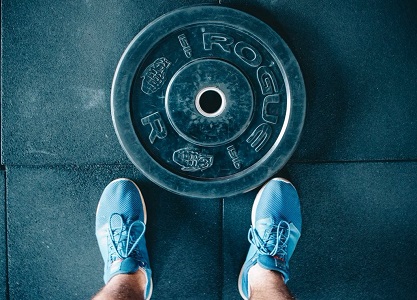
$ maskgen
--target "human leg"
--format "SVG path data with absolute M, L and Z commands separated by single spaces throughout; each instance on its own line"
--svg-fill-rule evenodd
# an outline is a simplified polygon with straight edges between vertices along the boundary
M 117 179 L 110 183 L 104 190 L 99 202 L 96 215 L 96 236 L 104 262 L 104 274 L 103 278 L 106 285 L 97 295 L 95 299 L 127 299 L 131 296 L 136 299 L 149 299 L 152 293 L 152 285 L 151 272 L 144 233 L 146 228 L 146 207 L 140 191 L 136 184 L 127 179 Z
M 290 300 L 294 299 L 290 291 L 284 282 L 283 276 L 279 272 L 270 270 L 263 268 L 258 264 L 256 264 L 248 270 L 248 279 L 250 291 L 249 294 L 251 300 L 273 299 L 286 300 Z
M 137 271 L 136 273 L 130 274 L 119 274 L 114 276 L 93 299 L 94 300 L 144 300 L 145 290 L 147 281 L 146 276 L 143 272 Z
M 274 178 L 265 185 L 260 191 L 255 199 L 252 211 L 252 224 L 248 234 L 248 238 L 251 244 L 246 260 L 242 268 L 239 278 L 239 290 L 243 299 L 293 299 L 288 289 L 285 285 L 289 278 L 289 261 L 292 255 L 301 233 L 301 215 L 300 204 L 297 192 L 291 183 L 284 179 L 278 178 Z

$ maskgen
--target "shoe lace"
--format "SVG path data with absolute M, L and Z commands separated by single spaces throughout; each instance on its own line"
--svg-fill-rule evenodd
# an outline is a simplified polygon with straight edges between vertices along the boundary
M 252 225 L 248 233 L 248 238 L 249 242 L 256 246 L 258 250 L 261 254 L 273 256 L 277 256 L 284 260 L 285 260 L 287 253 L 287 248 L 288 242 L 290 235 L 290 226 L 288 222 L 281 220 L 278 225 L 272 225 L 266 229 L 267 236 L 264 238 L 261 237 L 256 229 Z
M 110 261 L 112 262 L 119 258 L 124 259 L 133 256 L 137 259 L 140 259 L 140 254 L 138 250 L 137 246 L 145 231 L 145 225 L 142 221 L 138 220 L 134 221 L 128 227 L 129 219 L 125 223 L 122 216 L 118 213 L 114 213 L 110 216 L 109 229 L 109 247 Z

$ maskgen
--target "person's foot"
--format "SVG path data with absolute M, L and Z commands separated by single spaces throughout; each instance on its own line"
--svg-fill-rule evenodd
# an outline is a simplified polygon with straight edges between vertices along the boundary
M 96 214 L 96 235 L 102 257 L 105 263 L 103 280 L 107 284 L 110 279 L 119 274 L 132 274 L 140 271 L 144 273 L 147 279 L 145 291 L 145 299 L 149 299 L 152 292 L 152 285 L 151 272 L 145 238 L 146 220 L 146 209 L 144 201 L 140 191 L 134 182 L 128 179 L 118 179 L 113 181 L 107 186 L 103 192 L 99 202 Z
M 251 220 L 252 224 L 248 234 L 248 238 L 251 244 L 244 264 L 241 270 L 238 283 L 240 295 L 245 299 L 249 299 L 250 287 L 250 283 L 248 279 L 248 271 L 256 264 L 267 270 L 276 271 L 281 273 L 286 284 L 289 278 L 289 261 L 292 255 L 301 234 L 301 214 L 299 197 L 293 185 L 287 180 L 280 178 L 274 178 L 265 185 L 258 193 L 253 204 Z

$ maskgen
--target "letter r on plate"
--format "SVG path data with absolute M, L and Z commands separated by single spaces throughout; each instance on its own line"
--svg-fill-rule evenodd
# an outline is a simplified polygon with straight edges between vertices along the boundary
M 204 50 L 212 50 L 212 46 L 215 44 L 219 46 L 223 51 L 231 53 L 231 45 L 233 44 L 234 40 L 233 38 L 225 34 L 221 33 L 203 33 L 203 38 Z
M 151 127 L 151 131 L 149 137 L 149 139 L 152 145 L 155 142 L 156 138 L 163 139 L 167 136 L 167 132 L 166 127 L 159 113 L 157 112 L 156 112 L 152 114 L 145 117 L 141 119 L 141 121 L 144 126 L 146 125 L 150 125 Z

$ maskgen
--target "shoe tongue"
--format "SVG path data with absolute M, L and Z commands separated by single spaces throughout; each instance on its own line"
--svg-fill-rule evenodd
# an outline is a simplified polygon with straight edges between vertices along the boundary
M 122 236 L 122 237 L 118 244 L 117 243 L 118 251 L 119 253 L 124 256 L 127 256 L 126 250 L 127 236 L 125 235 L 126 236 Z
M 104 279 L 106 283 L 114 276 L 118 274 L 130 274 L 134 273 L 138 270 L 140 266 L 140 262 L 132 258 L 129 257 L 125 259 L 118 259 L 111 264 L 109 270 L 110 271 L 107 275 L 106 274 Z
M 274 222 L 273 218 L 264 218 L 266 219 L 261 219 L 256 222 L 256 224 L 255 228 L 259 235 L 266 244 L 265 247 L 271 252 L 274 247 L 276 243 L 276 242 L 275 238 L 271 238 L 271 234 L 275 235 L 276 238 L 276 234 L 277 228 L 278 227 L 274 226 Z
M 137 271 L 140 265 L 139 261 L 136 260 L 132 258 L 128 257 L 121 262 L 120 267 L 120 271 L 128 273 L 133 273 Z
M 258 263 L 264 268 L 270 270 L 279 270 L 285 267 L 286 266 L 286 262 L 284 258 L 279 256 L 272 256 L 268 255 L 260 254 L 258 258 Z
M 112 233 L 112 237 L 117 248 L 117 252 L 122 255 L 124 255 L 127 253 L 124 253 L 126 248 L 127 238 L 126 228 L 116 228 Z

